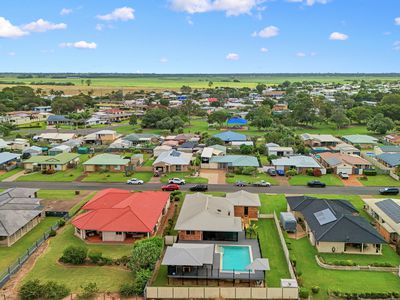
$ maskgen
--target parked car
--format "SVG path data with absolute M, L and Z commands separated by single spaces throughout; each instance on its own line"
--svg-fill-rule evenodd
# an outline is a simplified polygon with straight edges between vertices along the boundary
M 276 170 L 272 168 L 271 168 L 267 170 L 267 174 L 269 174 L 271 176 L 276 176 L 277 174 Z
M 307 184 L 308 187 L 318 187 L 322 188 L 326 187 L 326 184 L 322 182 L 317 180 L 312 180 L 314 181 L 309 181 Z
M 392 188 L 388 187 L 386 188 L 380 189 L 379 192 L 381 195 L 395 195 L 399 194 L 399 188 Z
M 243 181 L 236 181 L 235 184 L 235 186 L 242 187 L 244 187 L 248 185 L 249 184 Z
M 271 185 L 272 184 L 263 180 L 253 183 L 253 186 L 258 187 L 270 187 Z
M 127 184 L 136 185 L 140 185 L 144 183 L 144 181 L 136 178 L 132 178 L 132 179 L 127 180 Z
M 349 179 L 349 177 L 348 173 L 342 172 L 339 173 L 340 178 L 345 179 Z
M 170 178 L 168 181 L 168 183 L 173 184 L 184 185 L 186 183 L 184 179 L 178 178 Z
M 190 186 L 190 191 L 201 191 L 203 192 L 208 190 L 208 185 L 202 184 L 199 184 L 195 185 L 191 187 Z
M 285 174 L 284 170 L 276 170 L 277 175 L 282 176 L 286 175 Z
M 162 191 L 171 191 L 180 190 L 180 186 L 176 184 L 169 184 L 165 185 L 161 187 Z

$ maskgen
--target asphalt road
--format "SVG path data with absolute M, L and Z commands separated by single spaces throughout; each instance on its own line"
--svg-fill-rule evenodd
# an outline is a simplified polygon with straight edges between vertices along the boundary
M 283 186 L 261 187 L 246 187 L 242 188 L 227 184 L 218 184 L 214 185 L 208 185 L 210 192 L 232 192 L 243 189 L 250 192 L 257 193 L 288 194 L 331 194 L 354 195 L 377 195 L 380 187 L 350 187 L 328 186 L 324 188 L 311 188 L 304 186 Z M 130 190 L 139 190 L 144 191 L 161 189 L 162 184 L 147 183 L 142 185 L 128 185 L 124 183 L 96 183 L 74 182 L 0 182 L 0 188 L 5 189 L 5 188 L 20 187 L 33 188 L 51 190 L 99 190 L 107 188 L 116 188 Z M 188 184 L 181 186 L 181 190 L 186 191 L 194 184 Z

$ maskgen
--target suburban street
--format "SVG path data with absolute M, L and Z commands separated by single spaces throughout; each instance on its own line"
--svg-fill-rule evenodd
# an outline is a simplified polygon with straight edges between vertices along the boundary
M 214 185 L 208 185 L 210 192 L 233 192 L 242 189 L 250 192 L 257 193 L 286 194 L 335 194 L 358 195 L 378 195 L 378 190 L 382 187 L 358 187 L 328 186 L 324 188 L 311 188 L 304 186 L 283 186 L 261 187 L 237 187 L 233 185 L 223 184 L 216 184 Z M 0 182 L 0 188 L 24 187 L 51 190 L 101 190 L 107 188 L 117 188 L 121 189 L 146 191 L 151 190 L 160 190 L 162 185 L 157 183 L 146 183 L 142 185 L 128 185 L 124 183 L 95 183 L 73 182 Z M 193 184 L 181 185 L 181 191 L 188 191 Z

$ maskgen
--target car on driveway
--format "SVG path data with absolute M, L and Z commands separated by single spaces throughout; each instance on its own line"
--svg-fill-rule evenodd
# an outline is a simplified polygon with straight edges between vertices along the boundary
M 236 181 L 235 184 L 235 186 L 242 187 L 244 187 L 248 185 L 248 183 L 243 181 Z
M 191 187 L 190 186 L 190 191 L 201 191 L 203 192 L 208 190 L 208 185 L 202 184 L 199 184 L 195 185 Z
M 256 182 L 255 181 L 252 185 L 256 187 L 270 187 L 271 185 L 272 184 L 263 180 L 260 181 Z
M 317 187 L 322 188 L 326 187 L 326 184 L 322 182 L 317 180 L 312 180 L 314 181 L 309 181 L 307 184 L 308 187 Z
M 286 175 L 285 174 L 285 171 L 283 170 L 276 170 L 277 175 L 282 176 Z
M 388 187 L 386 188 L 380 189 L 379 192 L 381 195 L 395 195 L 399 194 L 399 188 L 396 188 Z
M 186 183 L 184 179 L 178 178 L 170 178 L 168 181 L 169 184 L 173 184 L 184 185 Z
M 171 191 L 180 190 L 180 186 L 176 184 L 169 184 L 165 185 L 161 187 L 162 191 Z
M 277 174 L 276 170 L 272 168 L 271 168 L 267 170 L 267 174 L 269 174 L 271 176 L 276 176 Z
M 136 178 L 132 178 L 132 179 L 127 180 L 127 184 L 135 185 L 139 185 L 144 184 L 144 181 Z
M 349 179 L 349 177 L 348 173 L 342 172 L 341 172 L 338 174 L 341 179 Z

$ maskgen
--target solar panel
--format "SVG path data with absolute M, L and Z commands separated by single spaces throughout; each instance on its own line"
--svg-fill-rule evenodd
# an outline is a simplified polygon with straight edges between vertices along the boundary
M 173 151 L 172 153 L 171 151 L 171 156 L 178 157 L 182 154 L 181 153 L 177 151 Z
M 397 224 L 399 224 L 400 222 L 400 205 L 395 202 L 391 199 L 387 199 L 376 203 L 377 206 L 390 218 Z
M 334 215 L 332 211 L 328 208 L 314 213 L 314 215 L 321 226 L 332 222 L 337 220 L 336 216 Z

